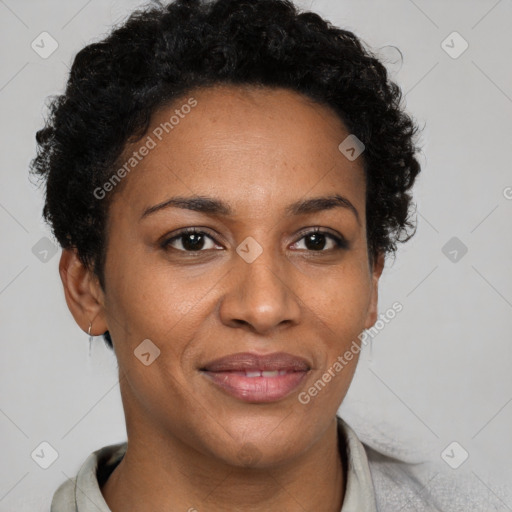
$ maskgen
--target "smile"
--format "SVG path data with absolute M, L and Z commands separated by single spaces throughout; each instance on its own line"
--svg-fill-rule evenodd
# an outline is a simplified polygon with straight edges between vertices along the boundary
M 248 353 L 239 353 L 216 360 L 207 364 L 201 369 L 201 373 L 220 391 L 242 401 L 254 403 L 266 403 L 275 402 L 283 399 L 297 389 L 310 370 L 310 365 L 302 358 L 285 353 L 278 353 L 263 355 Z

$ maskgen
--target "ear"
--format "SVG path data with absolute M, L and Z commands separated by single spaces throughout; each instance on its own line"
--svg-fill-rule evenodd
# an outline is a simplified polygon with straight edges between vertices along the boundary
M 99 335 L 108 330 L 105 316 L 104 303 L 104 295 L 98 280 L 94 273 L 85 266 L 79 259 L 76 249 L 63 249 L 59 265 L 59 271 L 64 289 L 65 297 L 68 307 L 76 322 L 84 332 L 88 332 L 90 323 L 92 324 L 91 335 Z
M 378 310 L 378 287 L 379 279 L 382 273 L 384 266 L 385 261 L 385 257 L 383 253 L 379 253 L 375 259 L 373 265 L 372 273 L 371 292 L 369 305 L 366 319 L 364 329 L 368 329 L 374 325 L 377 320 Z

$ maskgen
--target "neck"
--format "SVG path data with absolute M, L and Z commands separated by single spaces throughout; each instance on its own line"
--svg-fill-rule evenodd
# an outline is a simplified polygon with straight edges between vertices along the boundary
M 152 435 L 129 435 L 128 447 L 124 457 L 102 488 L 103 495 L 112 512 L 130 512 L 138 510 L 197 511 L 219 512 L 228 510 L 254 512 L 320 510 L 328 512 L 339 512 L 343 501 L 345 485 L 345 473 L 340 455 L 336 420 L 333 420 L 323 436 L 305 453 L 301 454 L 293 460 L 269 468 L 261 469 L 233 467 L 199 453 L 174 438 L 162 438 Z

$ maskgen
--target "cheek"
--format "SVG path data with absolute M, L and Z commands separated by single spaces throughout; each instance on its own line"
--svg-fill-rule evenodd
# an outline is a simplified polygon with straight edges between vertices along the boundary
M 147 392 L 164 385 L 166 394 L 173 388 L 177 391 L 186 384 L 183 372 L 184 359 L 190 357 L 194 338 L 204 329 L 205 321 L 211 321 L 211 312 L 215 310 L 216 299 L 214 286 L 223 284 L 222 276 L 227 272 L 216 269 L 191 277 L 191 273 L 198 273 L 190 267 L 182 269 L 172 268 L 164 261 L 149 266 L 147 256 L 134 256 L 111 266 L 109 297 L 109 324 L 120 366 L 126 371 L 136 370 L 138 386 L 145 388 L 145 384 L 150 381 Z M 142 350 L 141 342 L 147 344 L 150 352 L 160 353 L 154 365 L 149 366 L 150 372 L 134 356 Z
M 320 364 L 310 385 L 299 397 L 299 402 L 305 406 L 306 410 L 314 409 L 316 414 L 323 415 L 327 413 L 335 414 L 348 390 L 356 369 L 361 349 L 360 335 L 363 330 L 367 314 L 370 294 L 369 279 L 362 266 L 354 265 L 350 270 L 346 267 L 344 271 L 333 274 L 329 280 L 318 281 L 315 294 L 309 291 L 307 300 L 312 314 L 316 319 L 315 323 L 322 335 L 315 337 L 322 345 L 317 352 Z
M 347 337 L 356 336 L 363 330 L 370 299 L 371 283 L 368 271 L 363 265 L 354 265 L 340 266 L 337 270 L 316 279 L 314 283 L 310 281 L 310 286 L 303 289 L 304 301 L 308 307 L 323 324 L 330 329 L 330 334 L 335 336 L 338 342 L 346 341 Z
M 147 253 L 140 247 L 130 252 L 118 250 L 119 258 L 114 253 L 108 264 L 109 294 L 112 317 L 120 316 L 131 327 L 130 331 L 135 333 L 139 336 L 149 337 L 164 328 L 171 329 L 178 319 L 186 314 L 198 300 L 201 290 L 189 285 L 183 277 L 183 272 L 169 267 L 163 259 L 158 264 L 154 264 L 155 256 Z M 123 240 L 118 240 L 118 248 L 128 244 Z M 129 253 L 129 257 L 121 256 Z

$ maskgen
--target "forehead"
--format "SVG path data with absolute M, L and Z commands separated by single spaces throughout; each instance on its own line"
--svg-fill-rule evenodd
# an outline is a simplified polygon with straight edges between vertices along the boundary
M 356 202 L 364 199 L 364 175 L 361 158 L 351 162 L 339 151 L 338 146 L 349 134 L 340 118 L 333 110 L 293 91 L 281 89 L 229 86 L 217 86 L 193 91 L 170 104 L 157 110 L 153 115 L 146 135 L 139 141 L 130 145 L 125 152 L 125 161 L 143 145 L 152 146 L 125 179 L 122 194 L 133 211 L 141 211 L 151 204 L 177 194 L 220 196 L 235 207 L 252 203 L 253 211 L 265 204 L 296 200 L 309 194 L 342 192 L 351 194 Z

